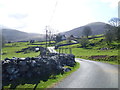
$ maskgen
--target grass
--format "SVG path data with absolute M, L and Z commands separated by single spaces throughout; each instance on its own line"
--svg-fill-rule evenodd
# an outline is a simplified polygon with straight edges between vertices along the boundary
M 46 42 L 41 42 L 36 41 L 36 42 L 32 44 L 46 44 Z M 51 43 L 55 43 L 55 41 L 50 41 Z M 50 43 L 48 42 L 47 42 L 48 44 Z
M 78 61 L 74 67 L 70 67 L 72 70 L 68 72 L 66 72 L 63 74 L 56 75 L 55 78 L 50 78 L 46 81 L 42 81 L 41 79 L 40 82 L 38 78 L 38 80 L 36 79 L 33 80 L 31 77 L 32 82 L 36 81 L 34 82 L 39 81 L 36 83 L 34 83 L 30 84 L 32 83 L 27 84 L 29 83 L 24 83 L 24 79 L 23 82 L 21 79 L 22 84 L 17 84 L 17 86 L 14 85 L 19 82 L 13 82 L 13 83 L 3 87 L 5 89 L 7 89 L 13 87 L 16 89 L 24 89 L 22 88 L 26 89 L 30 88 L 28 89 L 34 89 L 47 88 L 51 88 L 59 82 L 65 78 L 73 72 L 77 70 L 80 66 L 80 62 L 79 64 Z
M 29 57 L 27 56 L 31 57 L 35 57 L 38 56 L 40 52 L 36 52 L 38 53 L 32 51 L 28 53 L 24 54 L 25 53 L 16 53 L 16 51 L 20 51 L 21 49 L 29 47 L 38 46 L 44 47 L 47 45 L 31 45 L 30 42 L 16 42 L 12 43 L 7 43 L 6 42 L 5 47 L 2 48 L 2 53 L 6 53 L 2 55 L 2 60 L 6 58 L 7 56 L 7 58 L 18 57 Z M 35 44 L 44 44 L 47 42 L 34 42 L 36 43 L 32 43 Z M 54 41 L 51 41 L 51 43 L 54 43 Z
M 57 43 L 56 45 L 67 44 L 68 44 L 68 40 L 64 40 L 62 41 Z M 72 40 L 71 43 L 74 43 Z
M 80 63 L 77 62 L 75 66 L 74 67 L 70 67 L 72 70 L 68 72 L 66 72 L 62 75 L 63 74 L 56 75 L 56 79 L 48 79 L 48 81 L 47 82 L 43 82 L 39 84 L 38 84 L 37 88 L 51 88 L 55 85 L 62 80 L 75 71 L 80 67 Z
M 102 36 L 105 34 L 101 34 L 97 35 L 89 36 L 90 37 L 95 37 L 93 36 L 97 37 Z
M 26 53 L 26 54 L 24 52 L 21 52 L 21 53 L 16 53 L 16 51 L 19 51 L 24 48 L 23 48 L 32 47 L 32 46 L 38 46 L 38 45 L 28 45 L 29 44 L 29 42 L 15 42 L 15 43 L 7 43 L 5 44 L 5 47 L 2 48 L 2 53 L 5 53 L 2 55 L 2 60 L 4 60 L 5 58 L 12 58 L 12 57 L 23 57 L 24 58 L 24 57 L 35 57 L 39 55 L 40 52 L 34 52 L 34 51 L 31 51 L 29 53 Z M 40 45 L 39 45 L 40 46 Z M 45 45 L 44 46 L 45 46 Z
M 97 36 L 94 36 L 98 38 L 89 39 L 89 43 L 87 47 L 88 48 L 82 48 L 80 43 L 78 44 L 70 45 L 66 46 L 62 46 L 58 48 L 70 48 L 72 49 L 72 54 L 73 54 L 78 58 L 89 59 L 90 56 L 102 55 L 113 56 L 118 56 L 118 45 L 120 45 L 120 43 L 116 42 L 118 41 L 114 41 L 110 44 L 112 45 L 107 45 L 107 43 L 105 41 L 105 37 L 102 35 L 95 35 Z M 118 60 L 109 61 L 105 61 L 101 60 L 101 62 L 104 62 L 112 64 L 118 64 L 117 61 Z M 70 51 L 69 49 L 65 50 L 63 50 L 63 53 L 68 53 L 69 55 Z M 102 48 L 109 48 L 109 50 L 99 50 Z M 99 36 L 103 36 L 104 37 L 99 37 Z M 91 37 L 93 36 L 88 36 Z M 62 53 L 62 50 L 61 51 Z
M 110 64 L 117 65 L 118 65 L 118 61 L 98 61 L 101 62 Z M 120 64 L 119 63 L 119 65 L 120 65 Z
M 110 55 L 110 56 L 114 55 L 118 55 L 118 50 L 105 50 L 107 51 L 103 50 L 98 50 L 92 49 L 78 48 L 72 48 L 72 55 L 73 53 L 76 57 L 81 56 L 86 56 L 99 55 Z M 69 55 L 69 49 L 65 51 L 68 53 Z
M 62 46 L 59 48 L 73 48 L 81 46 L 78 44 L 73 44 L 73 45 Z
M 118 56 L 118 50 L 114 49 L 110 50 L 96 50 L 95 48 L 93 49 L 77 48 L 72 48 L 72 54 L 74 54 L 76 58 L 90 59 L 88 58 L 91 56 L 101 55 L 114 56 Z M 118 64 L 117 60 L 110 61 L 96 60 L 94 61 L 98 61 L 112 64 L 117 65 L 118 65 Z M 63 53 L 67 52 L 67 54 L 70 54 L 70 50 L 69 49 L 65 50 L 67 51 L 63 50 L 64 52 Z M 58 50 L 57 49 L 57 51 L 58 51 Z

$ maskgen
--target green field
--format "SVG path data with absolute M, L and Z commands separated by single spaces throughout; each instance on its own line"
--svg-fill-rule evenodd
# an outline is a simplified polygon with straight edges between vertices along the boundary
M 103 50 L 97 50 L 91 49 L 77 48 L 72 48 L 72 54 L 73 54 L 77 57 L 82 56 L 86 56 L 99 55 L 107 55 L 111 56 L 114 55 L 118 55 L 118 50 L 105 50 L 107 51 Z M 67 53 L 69 53 L 69 49 L 68 48 Z
M 106 40 L 105 42 L 105 37 L 101 35 L 95 35 L 97 36 L 94 36 L 98 38 L 89 39 L 89 42 L 86 48 L 82 47 L 82 45 L 80 43 L 71 45 L 63 46 L 59 47 L 59 49 L 57 49 L 58 52 L 60 48 L 60 52 L 63 53 L 71 54 L 70 53 L 70 48 L 72 52 L 72 54 L 74 54 L 77 58 L 90 59 L 91 56 L 96 56 L 100 55 L 99 56 L 103 55 L 107 55 L 108 57 L 112 56 L 116 56 L 118 57 L 118 45 L 120 45 L 120 43 L 119 43 L 116 41 L 112 41 L 111 45 L 107 45 Z M 117 57 L 117 61 L 116 58 L 112 61 L 106 60 L 109 58 L 103 58 L 105 59 L 100 59 L 95 61 L 99 61 L 112 64 L 118 64 L 119 57 L 118 59 Z M 101 48 L 108 48 L 108 50 L 101 50 Z M 63 44 L 67 41 L 61 41 L 63 42 L 59 42 L 62 44 Z M 101 36 L 103 37 L 98 37 Z M 89 37 L 91 37 L 90 35 Z M 66 49 L 67 48 L 69 49 Z
M 20 53 L 16 53 L 16 51 L 20 51 L 21 49 L 26 48 L 34 45 L 27 45 L 30 43 L 26 42 L 14 42 L 16 43 L 11 43 L 7 44 L 9 43 L 5 44 L 5 47 L 2 48 L 2 54 L 3 52 L 2 59 L 3 60 L 6 58 L 19 57 L 33 57 L 38 56 L 40 52 L 33 52 L 33 51 L 26 53 L 22 52 Z
M 2 49 L 2 54 L 3 52 L 2 59 L 3 60 L 6 58 L 19 57 L 24 57 L 22 58 L 27 57 L 35 57 L 39 55 L 40 53 L 41 52 L 36 52 L 30 51 L 27 53 L 22 52 L 20 53 L 16 53 L 16 51 L 20 51 L 21 49 L 29 47 L 38 46 L 45 47 L 46 45 L 32 45 L 31 43 L 27 42 L 16 42 L 12 43 L 6 43 L 4 47 Z M 32 44 L 44 44 L 47 42 L 39 42 L 36 41 L 36 42 Z M 54 43 L 54 41 L 51 41 L 51 43 Z M 52 45 L 47 45 L 49 46 L 54 46 Z M 49 43 L 48 41 L 47 43 Z
M 87 57 L 98 55 L 103 55 L 114 56 L 118 56 L 118 46 L 120 43 L 119 43 L 115 41 L 113 41 L 111 45 L 108 46 L 105 41 L 105 39 L 103 35 L 95 35 L 97 36 L 94 36 L 98 38 L 89 39 L 89 44 L 86 48 L 81 47 L 81 44 L 80 43 L 76 44 L 70 45 L 59 47 L 60 48 L 71 48 L 72 52 L 72 54 L 73 54 L 78 58 L 83 58 L 90 59 Z M 40 46 L 45 47 L 45 45 L 33 45 L 29 42 L 17 42 L 13 43 L 7 43 L 6 42 L 5 47 L 2 48 L 2 54 L 3 52 L 2 59 L 2 60 L 6 58 L 7 56 L 7 58 L 18 57 L 35 57 L 39 55 L 40 53 L 41 52 L 36 52 L 30 51 L 27 53 L 22 52 L 20 53 L 16 53 L 16 51 L 18 51 L 24 48 L 35 46 Z M 64 41 L 59 42 L 55 45 L 66 44 L 68 43 L 67 40 L 64 40 Z M 68 49 L 64 50 L 63 49 L 63 53 L 65 53 L 69 54 L 70 52 L 70 50 Z M 37 41 L 32 44 L 44 44 L 47 42 L 37 42 Z M 106 47 L 111 49 L 108 50 L 100 50 L 100 48 L 107 48 Z M 94 44 L 94 46 L 91 46 L 90 44 Z M 50 41 L 53 43 L 56 41 Z M 51 46 L 55 46 L 53 45 L 48 45 Z M 88 37 L 93 37 L 91 36 L 90 36 Z M 98 36 L 103 36 L 101 37 Z M 49 43 L 48 41 L 47 43 Z M 101 41 L 102 40 L 104 41 Z M 61 52 L 62 54 L 62 51 Z

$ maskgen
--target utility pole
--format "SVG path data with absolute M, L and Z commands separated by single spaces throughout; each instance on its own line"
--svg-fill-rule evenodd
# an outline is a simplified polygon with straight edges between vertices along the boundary
M 47 25 L 46 27 L 46 50 L 47 48 L 47 36 L 48 38 L 47 32 L 48 34 Z
M 51 42 L 51 31 L 49 31 L 49 46 Z

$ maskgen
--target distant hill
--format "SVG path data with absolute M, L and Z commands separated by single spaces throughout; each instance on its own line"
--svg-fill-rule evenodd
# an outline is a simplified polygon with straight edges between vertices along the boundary
M 104 34 L 106 30 L 105 25 L 108 23 L 98 22 L 92 22 L 94 23 L 87 24 L 87 25 L 75 28 L 69 31 L 63 32 L 60 34 L 68 36 L 73 35 L 78 37 L 82 36 L 82 32 L 85 26 L 89 26 L 90 27 L 92 31 L 92 35 Z
M 5 28 L 0 28 L 0 33 L 2 30 L 2 35 L 3 35 L 6 41 L 16 41 L 29 40 L 43 40 L 45 35 L 42 34 L 30 33 L 23 32 L 18 30 Z

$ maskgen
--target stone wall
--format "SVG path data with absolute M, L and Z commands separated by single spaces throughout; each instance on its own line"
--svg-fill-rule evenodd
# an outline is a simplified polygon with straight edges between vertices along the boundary
M 52 75 L 55 75 L 60 73 L 64 73 L 65 71 L 69 71 L 70 69 L 71 68 L 66 68 L 63 66 L 69 66 L 73 67 L 74 66 L 76 62 L 75 61 L 75 56 L 71 54 L 54 54 L 56 55 L 48 56 L 43 58 L 39 57 L 35 57 L 29 58 L 30 57 L 24 58 L 19 58 L 13 57 L 12 59 L 6 58 L 6 59 L 2 61 L 2 77 L 3 83 L 6 82 L 12 81 L 17 79 L 20 78 L 26 78 L 39 77 L 43 78 L 41 77 L 48 77 Z

